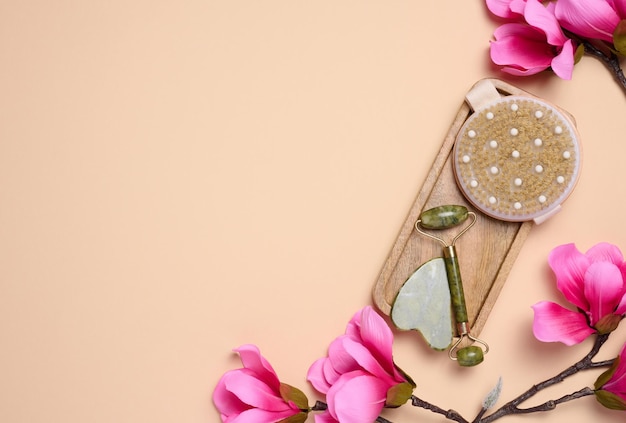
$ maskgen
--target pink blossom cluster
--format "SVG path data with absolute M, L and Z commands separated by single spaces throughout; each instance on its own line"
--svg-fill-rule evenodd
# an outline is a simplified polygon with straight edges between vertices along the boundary
M 308 379 L 316 390 L 326 395 L 327 405 L 315 418 L 316 423 L 362 423 L 375 421 L 384 407 L 397 407 L 409 399 L 415 386 L 410 377 L 398 369 L 392 359 L 393 335 L 388 325 L 372 307 L 367 306 L 355 314 L 348 324 L 344 335 L 338 337 L 330 344 L 327 356 L 314 362 L 308 373 Z M 313 408 L 308 406 L 306 397 L 300 390 L 279 381 L 277 374 L 255 345 L 245 345 L 235 350 L 240 354 L 244 367 L 227 372 L 220 378 L 213 395 L 213 400 L 224 423 L 302 423 Z
M 605 47 L 614 50 L 620 51 L 620 44 L 625 36 L 620 24 L 626 17 L 626 0 L 558 0 L 543 2 L 536 0 L 486 0 L 487 6 L 491 13 L 503 19 L 504 23 L 496 29 L 490 48 L 491 60 L 509 74 L 522 76 L 536 74 L 549 68 L 562 79 L 571 79 L 578 49 L 584 49 L 584 43 L 591 43 L 599 48 Z
M 575 345 L 594 334 L 609 334 L 616 329 L 626 313 L 626 263 L 620 249 L 612 244 L 603 242 L 593 246 L 584 253 L 580 252 L 574 244 L 566 244 L 554 248 L 549 255 L 548 262 L 556 277 L 557 287 L 564 297 L 576 309 L 566 308 L 551 301 L 541 301 L 533 306 L 534 314 L 533 332 L 536 338 L 545 342 L 560 342 L 566 345 Z M 626 410 L 626 343 L 611 368 L 597 379 L 595 386 L 595 395 L 599 402 L 608 408 L 622 410 Z
M 393 333 L 383 318 L 369 305 L 355 313 L 348 323 L 344 334 L 334 339 L 329 346 L 327 355 L 315 361 L 309 368 L 307 379 L 316 390 L 325 396 L 327 402 L 309 406 L 307 396 L 299 389 L 280 381 L 275 371 L 255 345 L 245 345 L 235 350 L 240 355 L 243 367 L 225 373 L 220 379 L 213 394 L 213 400 L 223 423 L 304 423 L 312 411 L 319 412 L 314 415 L 315 423 L 367 423 L 377 421 L 384 408 L 401 406 L 410 400 L 413 405 L 421 403 L 412 393 L 416 386 L 412 379 L 395 365 L 392 355 Z M 548 262 L 556 277 L 556 285 L 570 305 L 566 307 L 550 301 L 541 301 L 533 306 L 534 314 L 533 332 L 538 340 L 546 342 L 560 342 L 566 345 L 576 345 L 592 335 L 609 337 L 626 315 L 626 262 L 620 248 L 608 243 L 598 243 L 584 253 L 579 251 L 573 243 L 556 247 L 549 255 Z M 598 377 L 591 392 L 604 407 L 626 411 L 626 343 L 608 370 Z
M 557 287 L 569 303 L 575 307 L 575 311 L 550 301 L 541 301 L 533 306 L 535 315 L 533 329 L 536 339 L 547 342 L 561 342 L 567 345 L 576 345 L 594 333 L 605 334 L 615 330 L 626 312 L 626 263 L 620 250 L 617 246 L 607 243 L 598 243 L 584 253 L 580 252 L 574 244 L 561 245 L 552 250 L 548 258 L 549 264 L 555 274 Z
M 319 359 L 310 367 L 307 378 L 318 391 L 326 395 L 329 407 L 325 414 L 315 416 L 316 423 L 359 423 L 375 421 L 385 406 L 399 406 L 408 400 L 415 386 L 411 379 L 394 364 L 392 356 L 393 335 L 387 323 L 369 306 L 356 313 L 348 324 L 345 334 L 335 339 L 329 347 L 327 357 Z

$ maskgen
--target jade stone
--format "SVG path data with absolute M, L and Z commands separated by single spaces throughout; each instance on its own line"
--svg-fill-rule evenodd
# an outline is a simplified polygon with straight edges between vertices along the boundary
M 420 216 L 421 224 L 424 228 L 431 229 L 446 229 L 463 223 L 468 217 L 468 210 L 466 207 L 458 205 L 443 205 L 445 206 L 440 206 L 424 211 Z
M 435 258 L 423 264 L 405 282 L 398 293 L 392 306 L 390 317 L 397 328 L 403 330 L 416 330 L 421 334 L 430 347 L 436 350 L 445 350 L 451 345 L 453 337 L 451 301 L 446 272 L 445 264 L 443 258 Z
M 449 246 L 444 249 L 444 260 L 449 288 L 451 295 L 451 301 L 455 319 L 459 323 L 469 321 L 466 306 L 463 286 L 456 251 L 454 246 Z
M 481 348 L 477 346 L 467 346 L 469 347 L 462 348 L 458 350 L 456 355 L 458 364 L 464 367 L 469 367 L 474 366 L 480 364 L 484 360 L 484 356 L 483 352 Z

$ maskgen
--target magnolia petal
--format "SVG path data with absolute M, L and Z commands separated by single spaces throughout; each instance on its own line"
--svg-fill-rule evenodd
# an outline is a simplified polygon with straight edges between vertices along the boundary
M 591 7 L 588 0 L 559 0 L 555 7 L 555 14 L 562 27 L 578 35 L 585 37 L 599 39 L 612 42 L 613 36 L 613 32 L 620 19 L 614 9 L 605 1 L 594 1 Z
M 251 344 L 247 344 L 233 350 L 239 353 L 242 362 L 245 368 L 250 369 L 255 372 L 260 380 L 261 380 L 277 392 L 280 386 L 280 382 L 276 373 L 269 362 L 260 354 L 260 351 L 257 346 Z
M 249 408 L 249 405 L 245 404 L 234 394 L 226 388 L 225 380 L 231 372 L 235 372 L 240 370 L 233 370 L 233 371 L 225 373 L 220 379 L 214 390 L 212 399 L 220 414 L 224 416 L 229 416 L 241 413 L 243 411 Z
M 543 342 L 561 342 L 566 345 L 571 346 L 579 343 L 595 332 L 593 329 L 588 326 L 584 315 L 564 308 L 557 304 L 548 301 L 544 301 L 536 304 L 532 307 L 534 311 L 533 332 L 536 338 Z
M 534 75 L 541 72 L 546 70 L 548 68 L 543 66 L 529 69 L 520 69 L 512 67 L 503 66 L 500 70 L 511 75 L 518 76 L 527 76 Z
M 323 366 L 323 375 L 327 382 L 328 382 L 329 386 L 333 384 L 341 375 L 340 373 L 336 371 L 331 362 L 330 359 L 326 359 Z
M 626 295 L 624 295 L 620 301 L 616 309 L 615 314 L 620 315 L 624 315 L 626 312 Z
M 516 69 L 522 74 L 528 75 L 538 73 L 548 68 L 551 64 L 553 57 L 545 52 L 545 42 L 538 42 L 527 39 L 513 37 L 509 37 L 491 43 L 490 48 L 491 59 L 495 64 L 504 66 L 510 69 Z
M 512 0 L 510 3 L 510 8 L 513 13 L 518 15 L 523 16 L 525 7 L 526 5 L 526 0 Z
M 589 313 L 591 317 L 591 325 L 594 325 L 603 317 L 614 312 L 622 299 L 624 295 L 624 282 L 622 279 L 622 273 L 616 265 L 606 262 L 597 262 L 591 264 L 585 274 L 585 295 L 589 303 Z
M 585 295 L 589 302 L 589 307 L 588 311 L 591 319 L 590 325 L 593 326 L 604 316 L 614 313 L 621 300 L 624 295 L 624 285 L 620 270 L 613 264 L 606 262 L 595 262 L 590 265 L 585 275 L 584 284 L 584 289 Z
M 548 43 L 554 46 L 561 46 L 568 40 L 563 33 L 559 24 L 555 16 L 542 4 L 537 0 L 527 0 L 525 9 L 524 10 L 524 16 L 527 22 L 532 26 L 539 29 L 544 32 Z
M 368 306 L 363 311 L 361 323 L 361 331 L 363 343 L 373 354 L 380 364 L 388 374 L 394 374 L 395 370 L 392 353 L 393 339 L 393 334 L 388 325 L 378 313 L 372 307 Z
M 359 367 L 376 377 L 385 380 L 385 382 L 390 384 L 398 382 L 392 378 L 393 373 L 390 375 L 377 359 L 373 356 L 371 351 L 363 345 L 345 337 L 344 342 L 345 351 L 358 363 Z M 404 381 L 403 378 L 400 382 Z
M 244 403 L 252 407 L 272 411 L 282 411 L 291 408 L 282 398 L 278 392 L 274 391 L 264 383 L 243 369 L 242 371 L 233 371 L 228 373 L 224 378 L 225 388 L 234 394 Z
M 622 19 L 626 18 L 626 0 L 608 0 L 608 1 L 621 19 Z
M 589 310 L 589 305 L 584 293 L 584 276 L 586 271 L 590 264 L 590 259 L 585 255 L 579 252 L 573 243 L 558 246 L 550 252 L 548 259 L 549 264 L 556 276 L 558 289 L 562 292 L 567 300 L 574 305 L 584 310 Z
M 227 420 L 227 423 L 276 423 L 282 420 L 299 413 L 301 411 L 299 410 L 270 411 L 256 408 L 252 408 L 244 411 L 235 417 Z
M 328 358 L 334 370 L 338 374 L 342 374 L 357 370 L 363 369 L 376 376 L 388 380 L 392 380 L 389 374 L 367 347 L 362 344 L 363 340 L 355 340 L 347 336 L 340 336 L 333 341 L 329 347 L 328 354 Z
M 618 314 L 622 315 L 626 313 L 626 292 L 625 294 L 622 298 L 615 312 Z M 624 281 L 625 287 L 626 289 L 626 262 L 625 262 L 618 266 L 622 275 L 622 280 Z
M 499 17 L 506 18 L 515 18 L 520 16 L 522 12 L 517 12 L 512 9 L 512 3 L 519 3 L 519 1 L 511 0 L 486 0 L 486 4 L 491 13 Z
M 545 36 L 542 32 L 535 28 L 525 23 L 506 23 L 496 28 L 494 32 L 494 37 L 496 40 L 500 40 L 504 38 L 512 37 L 516 37 L 534 40 L 537 41 L 545 41 Z
M 329 364 L 327 358 L 320 358 L 313 363 L 310 367 L 307 373 L 307 379 L 317 391 L 326 394 L 330 388 L 331 384 L 325 376 L 325 367 Z
M 336 373 L 341 374 L 356 370 L 361 368 L 360 366 L 353 356 L 347 351 L 345 346 L 346 342 L 356 342 L 344 334 L 332 341 L 328 349 L 328 359 L 333 368 Z
M 506 67 L 502 71 L 515 75 L 530 75 L 538 73 L 545 70 L 550 67 L 554 56 L 553 48 L 549 46 L 546 40 L 545 34 L 539 30 L 526 24 L 518 23 L 513 23 L 500 26 L 494 33 L 496 41 L 491 43 L 490 55 L 493 62 Z
M 620 266 L 624 264 L 624 259 L 623 255 L 618 247 L 614 245 L 609 243 L 603 242 L 604 243 L 599 243 L 590 248 L 585 254 L 593 262 L 609 262 L 615 264 L 616 266 Z
M 338 421 L 327 411 L 322 412 L 324 413 L 319 413 L 314 415 L 314 419 L 315 423 L 338 423 Z
M 330 413 L 341 423 L 355 423 L 374 422 L 378 417 L 384 406 L 386 397 L 386 393 L 390 386 L 384 383 L 379 379 L 373 376 L 360 372 L 354 372 L 343 375 L 327 394 L 328 405 Z
M 565 80 L 570 80 L 572 77 L 574 65 L 574 49 L 572 40 L 567 40 L 563 46 L 561 53 L 554 58 L 551 63 L 551 67 L 555 74 L 561 78 Z
M 534 69 L 536 73 L 549 67 L 554 56 L 545 39 L 545 35 L 538 30 L 526 24 L 511 23 L 502 25 L 495 30 L 494 35 L 497 40 L 491 43 L 490 50 L 491 59 L 495 64 L 507 66 L 522 70 L 527 70 Z
M 603 384 L 602 388 L 615 394 L 625 396 L 624 399 L 626 399 L 626 343 L 622 348 L 622 349 L 618 357 L 619 362 L 615 371 L 607 383 Z
M 365 308 L 363 308 L 356 312 L 348 323 L 346 329 L 345 335 L 353 339 L 357 340 L 361 340 L 361 321 L 363 312 Z

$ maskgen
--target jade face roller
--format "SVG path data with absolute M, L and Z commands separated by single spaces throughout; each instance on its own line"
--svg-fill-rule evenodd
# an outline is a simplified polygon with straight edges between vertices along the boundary
M 422 212 L 415 226 L 416 231 L 425 236 L 440 242 L 443 246 L 443 257 L 430 260 L 415 271 L 400 289 L 392 307 L 391 316 L 393 322 L 400 329 L 408 330 L 414 329 L 419 331 L 432 348 L 442 350 L 448 348 L 452 343 L 453 333 L 450 312 L 451 308 L 459 338 L 449 350 L 449 357 L 463 367 L 473 366 L 482 362 L 489 348 L 485 342 L 471 335 L 461 276 L 455 244 L 458 239 L 474 225 L 477 216 L 462 205 L 447 205 L 433 208 Z M 472 219 L 452 240 L 450 244 L 439 237 L 427 232 L 448 229 L 464 223 L 468 218 Z M 484 350 L 476 345 L 458 348 L 465 337 L 484 346 Z

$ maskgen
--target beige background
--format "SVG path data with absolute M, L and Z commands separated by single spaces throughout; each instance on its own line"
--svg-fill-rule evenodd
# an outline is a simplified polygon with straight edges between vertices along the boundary
M 496 26 L 481 1 L 313 1 L 62 1 L 0 1 L 0 421 L 10 423 L 61 422 L 216 422 L 220 419 L 209 398 L 220 375 L 241 363 L 230 350 L 244 343 L 256 343 L 284 381 L 304 389 L 313 404 L 319 397 L 304 379 L 309 366 L 343 330 L 352 313 L 371 302 L 372 286 L 467 89 L 481 77 L 505 77 L 489 64 L 488 43 Z M 573 241 L 583 250 L 602 240 L 626 247 L 623 217 L 626 144 L 623 133 L 626 98 L 600 63 L 587 57 L 575 69 L 573 81 L 562 81 L 552 75 L 506 80 L 563 107 L 576 117 L 584 146 L 584 167 L 579 185 L 559 215 L 531 232 L 482 335 L 493 347 L 483 365 L 462 372 L 441 355 L 429 353 L 413 333 L 396 336 L 395 361 L 418 381 L 418 396 L 473 419 L 481 401 L 501 375 L 505 381 L 501 403 L 579 359 L 588 351 L 589 343 L 574 347 L 540 343 L 531 336 L 532 304 L 543 299 L 559 299 L 545 258 L 554 246 Z M 504 421 L 623 422 L 623 413 L 606 411 L 587 397 L 548 414 L 508 418 Z M 395 423 L 445 421 L 440 416 L 408 406 L 384 414 Z M 554 398 L 592 383 L 597 373 L 589 372 L 540 398 Z M 601 359 L 616 355 L 626 336 L 623 326 L 604 349 Z

